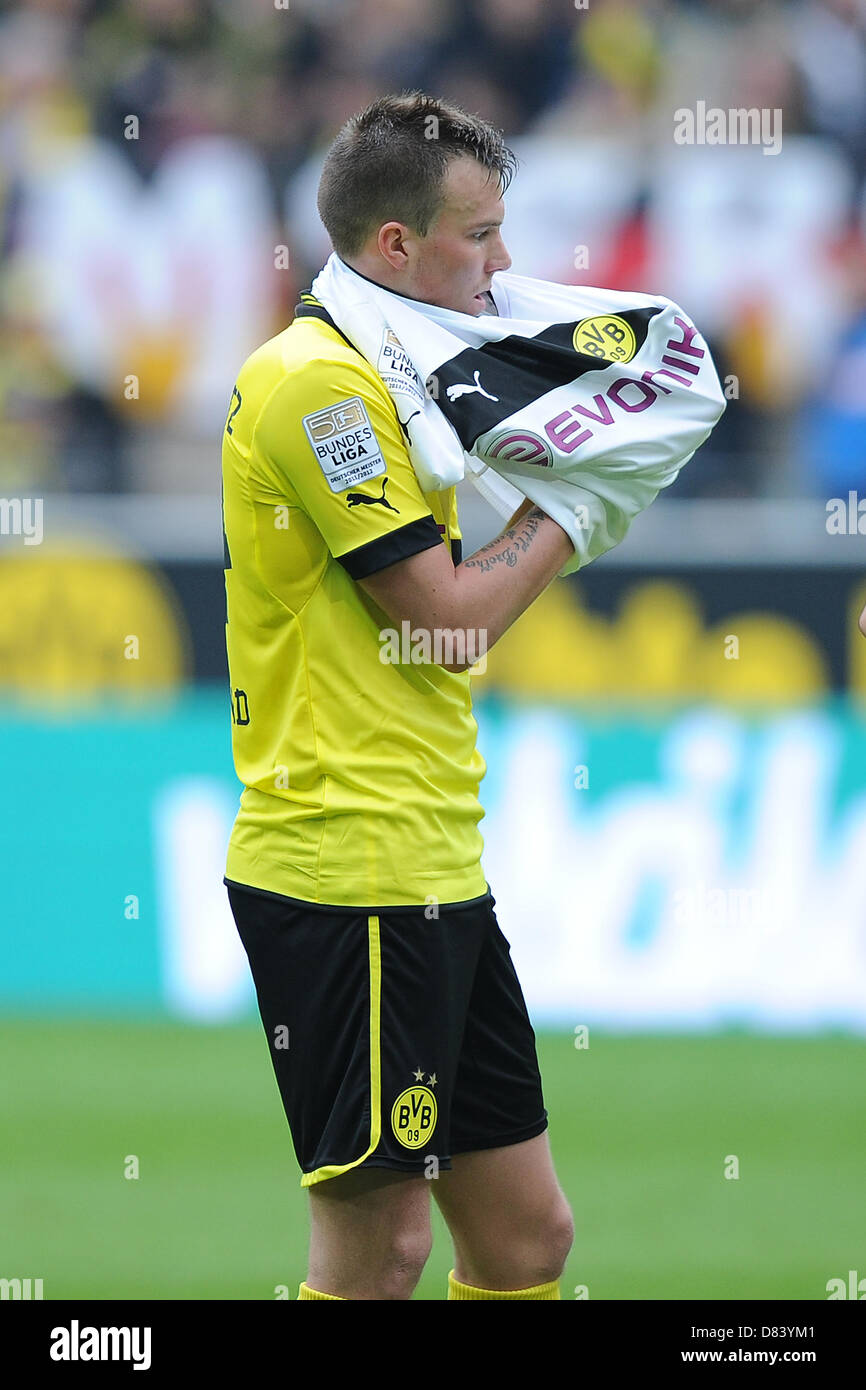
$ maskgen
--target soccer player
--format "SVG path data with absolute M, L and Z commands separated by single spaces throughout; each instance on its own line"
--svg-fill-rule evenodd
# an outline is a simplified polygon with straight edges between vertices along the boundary
M 310 1205 L 311 1243 L 301 1298 L 409 1300 L 430 1252 L 430 1192 L 441 1209 L 455 1245 L 447 1298 L 554 1300 L 573 1235 L 572 1217 L 553 1168 L 533 1030 L 481 863 L 479 784 L 485 772 L 471 706 L 469 667 L 551 582 L 574 551 L 565 530 L 527 501 L 495 541 L 463 560 L 454 489 L 423 495 L 407 452 L 405 430 L 383 381 L 309 294 L 291 325 L 252 354 L 237 377 L 223 437 L 223 503 L 233 755 L 243 789 L 224 876 L 234 917 L 249 960 L 271 1057 Z M 511 265 L 500 231 L 514 157 L 491 126 L 444 102 L 417 93 L 384 98 L 347 122 L 328 152 L 317 203 L 337 255 L 360 274 L 399 295 L 475 315 L 493 311 L 490 277 Z M 467 639 L 464 653 L 445 650 L 442 661 L 383 660 L 385 634 L 405 623 L 432 636 L 450 630 Z

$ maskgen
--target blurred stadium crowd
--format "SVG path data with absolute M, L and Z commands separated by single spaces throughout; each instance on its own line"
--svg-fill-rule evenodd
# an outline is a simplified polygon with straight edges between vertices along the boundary
M 218 443 L 236 369 L 250 350 L 290 321 L 293 305 L 331 249 L 315 212 L 315 190 L 323 152 L 345 118 L 385 91 L 419 87 L 458 101 L 502 127 L 520 156 L 520 171 L 509 195 L 505 237 L 518 273 L 666 294 L 683 304 L 710 341 L 732 404 L 695 470 L 684 470 L 678 496 L 832 496 L 862 484 L 866 476 L 866 9 L 865 0 L 589 0 L 585 7 L 570 0 L 26 0 L 0 7 L 0 419 L 0 493 L 210 491 L 218 486 Z M 679 144 L 674 137 L 676 110 L 710 108 L 781 111 L 782 146 Z

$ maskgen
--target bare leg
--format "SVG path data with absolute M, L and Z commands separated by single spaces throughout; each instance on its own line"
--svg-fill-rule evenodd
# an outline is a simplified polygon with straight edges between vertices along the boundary
M 451 1233 L 455 1252 L 455 1277 L 462 1283 L 497 1291 L 529 1288 L 559 1279 L 574 1239 L 573 1216 L 554 1172 L 547 1131 L 534 1138 L 508 1147 L 455 1155 L 451 1172 L 443 1172 L 432 1184 L 433 1194 Z
M 307 1283 L 316 1291 L 351 1300 L 409 1300 L 432 1247 L 428 1182 L 423 1175 L 403 1174 L 385 1168 L 362 1168 L 322 1182 L 310 1188 L 311 1239 Z

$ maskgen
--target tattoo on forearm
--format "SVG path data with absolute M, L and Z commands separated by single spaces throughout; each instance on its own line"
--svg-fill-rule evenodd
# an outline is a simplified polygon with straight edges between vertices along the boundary
M 484 572 L 502 564 L 512 568 L 517 562 L 520 554 L 526 552 L 532 544 L 544 515 L 540 508 L 535 507 L 522 518 L 520 522 L 479 550 L 471 557 L 463 562 L 463 568 L 477 568 Z

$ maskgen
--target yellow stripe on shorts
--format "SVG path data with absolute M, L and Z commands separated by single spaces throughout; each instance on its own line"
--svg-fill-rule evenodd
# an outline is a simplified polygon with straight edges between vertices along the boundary
M 380 925 L 378 915 L 370 915 L 368 920 L 369 989 L 370 997 L 369 1030 L 370 1072 L 370 1103 L 371 1117 L 369 1146 L 359 1157 L 344 1165 L 327 1165 L 301 1175 L 301 1188 L 309 1187 L 319 1182 L 341 1175 L 364 1161 L 377 1148 L 381 1135 L 381 1058 L 380 1035 L 381 967 Z

